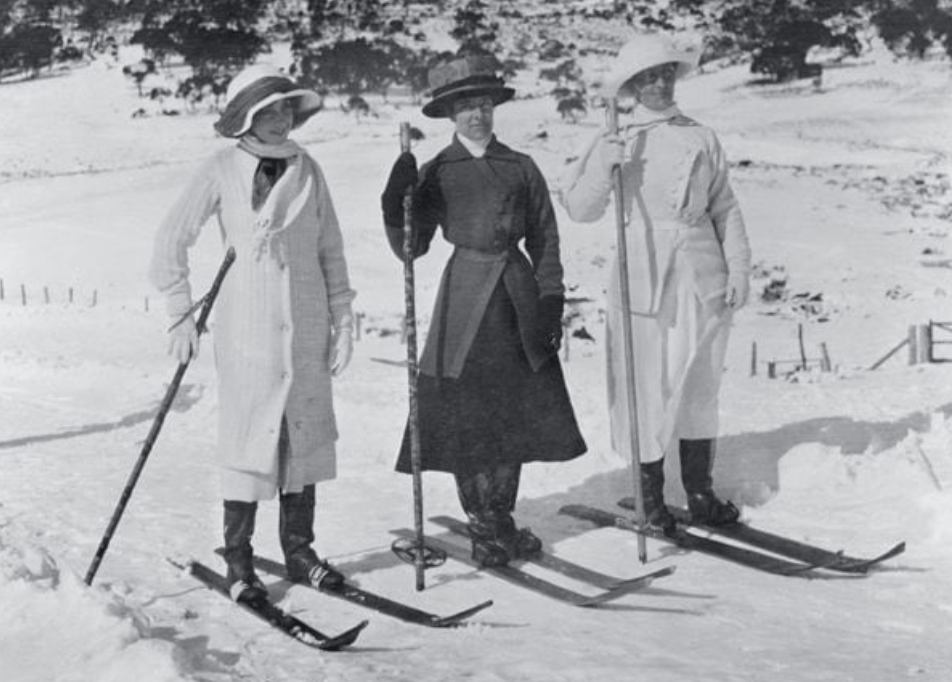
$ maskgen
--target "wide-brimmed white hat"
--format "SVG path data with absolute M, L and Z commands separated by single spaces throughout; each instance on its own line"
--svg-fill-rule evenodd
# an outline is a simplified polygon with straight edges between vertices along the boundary
M 309 89 L 301 88 L 288 76 L 271 64 L 259 64 L 248 67 L 235 76 L 229 84 L 226 94 L 226 105 L 214 127 L 224 137 L 240 137 L 250 129 L 254 115 L 263 108 L 283 99 L 293 99 L 295 104 L 293 128 L 299 127 L 322 107 L 322 100 L 317 93 Z
M 661 33 L 644 33 L 630 40 L 620 49 L 611 70 L 602 87 L 604 97 L 618 97 L 620 89 L 630 78 L 644 70 L 666 63 L 674 63 L 678 64 L 677 77 L 682 77 L 697 67 L 700 57 L 700 45 L 692 40 Z

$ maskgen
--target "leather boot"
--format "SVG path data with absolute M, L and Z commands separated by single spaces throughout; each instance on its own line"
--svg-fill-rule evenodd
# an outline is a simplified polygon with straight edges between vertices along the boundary
M 484 472 L 463 472 L 455 474 L 458 494 L 462 508 L 467 517 L 472 549 L 472 558 L 481 565 L 487 567 L 502 566 L 508 564 L 510 556 L 505 545 L 499 540 L 499 520 L 488 506 L 492 479 Z
M 521 473 L 521 464 L 501 464 L 496 467 L 493 478 L 490 503 L 489 505 L 499 522 L 498 534 L 511 558 L 525 559 L 539 554 L 542 549 L 542 541 L 527 527 L 517 528 L 513 515 L 516 504 Z
M 313 529 L 315 501 L 315 485 L 306 485 L 300 493 L 281 493 L 280 499 L 279 534 L 289 580 L 296 582 L 305 582 L 324 589 L 339 589 L 344 581 L 344 576 L 329 564 L 318 557 L 312 545 L 315 539 Z
M 227 577 L 232 598 L 237 602 L 252 603 L 267 599 L 267 589 L 255 572 L 253 565 L 253 549 L 250 541 L 254 533 L 257 502 L 225 500 L 224 505 L 224 556 L 227 566 Z
M 669 536 L 675 535 L 677 531 L 676 520 L 667 508 L 664 498 L 664 458 L 656 461 L 640 464 L 640 472 L 646 525 L 652 529 Z
M 739 519 L 739 511 L 735 505 L 729 501 L 725 502 L 717 498 L 713 491 L 712 471 L 713 465 L 714 443 L 713 439 L 680 440 L 680 457 L 683 486 L 687 495 L 688 508 L 691 515 L 692 522 L 714 526 L 731 524 Z

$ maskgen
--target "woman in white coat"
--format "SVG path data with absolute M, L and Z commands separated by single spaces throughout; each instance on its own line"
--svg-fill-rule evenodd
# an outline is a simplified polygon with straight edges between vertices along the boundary
M 237 257 L 222 286 L 216 303 L 214 345 L 219 387 L 218 452 L 224 501 L 225 558 L 234 598 L 241 601 L 265 598 L 266 593 L 252 566 L 252 539 L 258 502 L 280 496 L 280 538 L 290 579 L 339 585 L 343 578 L 312 549 L 315 483 L 335 477 L 337 431 L 332 401 L 332 377 L 341 373 L 352 355 L 353 291 L 350 286 L 341 233 L 324 175 L 315 160 L 287 135 L 321 108 L 318 94 L 298 87 L 286 76 L 271 66 L 252 66 L 235 76 L 228 88 L 226 107 L 214 127 L 222 136 L 239 140 L 208 158 L 164 220 L 156 235 L 150 271 L 151 282 L 165 294 L 170 319 L 177 323 L 171 333 L 170 352 L 182 363 L 198 352 L 198 336 L 193 318 L 187 253 L 212 215 L 216 217 L 224 247 L 234 247 Z
M 609 289 L 608 374 L 612 437 L 615 448 L 631 456 L 630 429 L 636 429 L 647 523 L 665 532 L 674 533 L 675 523 L 663 500 L 665 455 L 677 450 L 689 508 L 694 521 L 712 524 L 734 523 L 740 514 L 735 506 L 714 496 L 711 474 L 718 423 L 718 395 L 732 313 L 746 303 L 749 291 L 750 250 L 742 215 L 728 180 L 728 162 L 714 131 L 683 115 L 673 99 L 676 80 L 697 66 L 698 52 L 664 34 L 646 34 L 629 41 L 620 51 L 605 85 L 606 97 L 633 98 L 633 114 L 616 135 L 609 129 L 598 134 L 581 156 L 561 196 L 571 219 L 580 222 L 596 221 L 604 215 L 611 199 L 613 167 L 621 167 L 628 235 L 627 241 L 635 367 L 625 367 L 617 262 Z M 637 424 L 631 424 L 625 378 L 627 372 L 635 373 Z

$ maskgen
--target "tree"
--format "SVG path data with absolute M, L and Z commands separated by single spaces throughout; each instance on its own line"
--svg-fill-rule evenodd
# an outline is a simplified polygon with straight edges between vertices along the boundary
M 323 92 L 338 92 L 352 97 L 369 92 L 385 93 L 390 86 L 397 83 L 408 85 L 415 96 L 427 88 L 427 71 L 437 58 L 437 54 L 425 47 L 425 37 L 414 26 L 419 25 L 409 13 L 410 1 L 381 3 L 377 0 L 306 0 L 306 11 L 292 21 L 292 53 L 294 57 L 293 71 L 302 83 Z
M 99 46 L 105 35 L 114 26 L 126 17 L 126 5 L 118 0 L 82 0 L 76 18 L 76 28 L 88 34 L 88 49 L 94 49 Z
M 137 6 L 142 16 L 140 29 L 133 35 L 132 41 L 138 43 L 157 56 L 175 52 L 180 55 L 197 76 L 214 76 L 240 69 L 270 47 L 268 40 L 258 27 L 258 23 L 272 0 L 140 0 Z
M 582 70 L 572 58 L 564 60 L 554 67 L 541 69 L 539 74 L 540 78 L 554 82 L 555 86 L 551 92 L 557 103 L 556 108 L 564 120 L 575 122 L 586 113 L 587 109 L 585 98 L 585 87 L 582 81 Z
M 806 60 L 809 50 L 816 46 L 839 47 L 849 54 L 858 54 L 860 49 L 857 32 L 863 24 L 863 18 L 858 9 L 868 0 L 724 0 L 718 22 L 720 27 L 740 49 L 753 55 L 751 72 L 767 74 L 779 81 L 816 75 L 816 69 L 808 67 Z
M 26 72 L 32 77 L 38 76 L 42 67 L 52 65 L 54 51 L 64 43 L 59 29 L 49 24 L 34 24 L 24 23 L 14 25 L 12 29 L 0 37 L 0 69 L 13 69 Z
M 942 8 L 937 0 L 902 0 L 898 2 L 891 1 L 876 3 L 879 7 L 872 17 L 872 21 L 886 45 L 896 53 L 904 53 L 922 59 L 931 46 L 938 43 L 942 44 L 947 55 L 952 57 L 952 11 Z
M 396 55 L 402 49 L 391 41 L 357 38 L 326 44 L 299 55 L 295 63 L 295 68 L 300 82 L 322 92 L 336 91 L 352 96 L 368 92 L 381 92 L 397 78 L 393 65 L 400 60 Z
M 449 34 L 460 43 L 459 53 L 495 54 L 497 50 L 497 36 L 499 27 L 498 23 L 490 21 L 487 17 L 487 3 L 482 0 L 469 0 L 454 13 L 454 27 Z

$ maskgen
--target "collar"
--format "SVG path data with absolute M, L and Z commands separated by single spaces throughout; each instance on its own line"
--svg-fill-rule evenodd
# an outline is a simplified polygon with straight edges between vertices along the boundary
M 438 156 L 441 162 L 451 162 L 470 161 L 474 159 L 474 154 L 465 146 L 460 137 L 454 134 L 452 143 L 441 151 Z M 517 160 L 517 154 L 507 146 L 499 142 L 494 134 L 485 149 L 482 157 L 500 160 Z
M 495 137 L 492 135 L 484 141 L 478 141 L 472 140 L 464 136 L 455 133 L 454 136 L 475 158 L 482 158 L 485 154 L 488 147 Z

